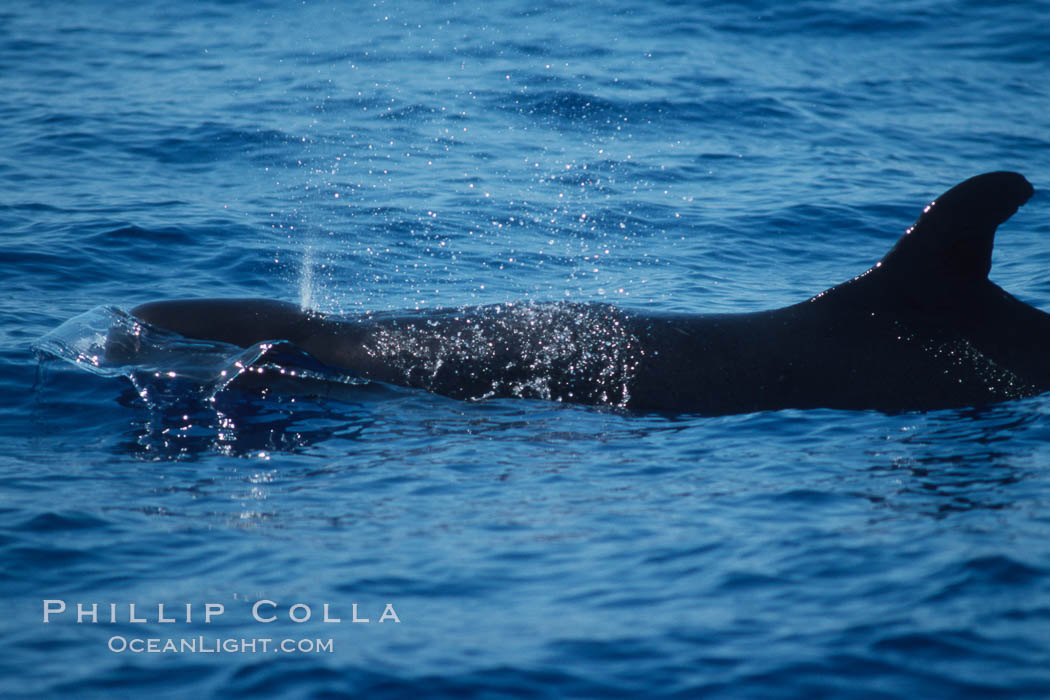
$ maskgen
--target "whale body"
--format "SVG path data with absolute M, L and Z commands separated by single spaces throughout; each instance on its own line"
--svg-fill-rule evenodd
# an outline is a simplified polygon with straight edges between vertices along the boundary
M 319 314 L 286 302 L 261 299 L 204 299 L 149 302 L 131 310 L 136 319 L 190 338 L 225 342 L 245 347 L 264 341 L 289 341 L 325 364 L 377 381 L 418 388 L 463 400 L 515 397 L 623 407 L 636 410 L 714 415 L 794 408 L 875 409 L 884 411 L 923 410 L 968 406 L 1032 396 L 1050 390 L 1050 315 L 1016 299 L 988 279 L 995 230 L 1033 195 L 1033 188 L 1021 174 L 995 171 L 966 180 L 936 199 L 878 263 L 860 275 L 790 307 L 751 313 L 704 315 L 639 313 L 604 304 L 548 303 L 505 304 L 430 311 L 339 316 Z

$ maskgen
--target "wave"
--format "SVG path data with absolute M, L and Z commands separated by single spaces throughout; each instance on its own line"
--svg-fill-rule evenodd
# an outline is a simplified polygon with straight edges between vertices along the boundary
M 772 96 L 711 95 L 707 98 L 639 100 L 606 97 L 570 90 L 544 90 L 529 94 L 518 92 L 492 94 L 495 108 L 529 118 L 545 126 L 590 129 L 600 126 L 614 129 L 656 124 L 660 125 L 679 124 L 683 126 L 702 124 L 752 124 L 766 127 L 775 124 L 793 124 L 805 118 L 804 114 L 784 101 Z
M 32 350 L 42 359 L 54 358 L 101 377 L 124 377 L 132 383 L 141 399 L 151 408 L 164 408 L 188 402 L 209 402 L 239 378 L 263 380 L 266 386 L 298 390 L 313 383 L 363 384 L 368 382 L 347 372 L 327 367 L 291 343 L 277 339 L 257 343 L 247 348 L 220 342 L 190 339 L 152 326 L 115 307 L 99 306 L 68 320 L 35 343 Z

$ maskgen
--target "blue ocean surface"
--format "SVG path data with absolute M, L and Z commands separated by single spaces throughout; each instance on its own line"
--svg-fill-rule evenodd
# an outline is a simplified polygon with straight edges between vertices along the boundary
M 43 340 L 73 318 L 83 347 L 135 304 L 163 298 L 264 296 L 339 314 L 524 301 L 603 302 L 638 311 L 740 312 L 792 304 L 860 273 L 882 256 L 931 199 L 963 179 L 988 170 L 1019 170 L 1035 184 L 1036 196 L 999 230 L 991 278 L 1024 301 L 1050 310 L 1050 7 L 1044 2 L 640 2 L 207 2 L 6 3 L 0 11 L 0 276 L 4 280 L 0 367 L 0 688 L 2 697 L 937 697 L 1047 697 L 1050 693 L 1050 397 L 938 412 L 792 410 L 720 417 L 653 415 L 532 400 L 461 401 L 376 383 L 318 380 L 315 391 L 285 391 L 269 379 L 209 386 L 91 371 L 89 358 Z

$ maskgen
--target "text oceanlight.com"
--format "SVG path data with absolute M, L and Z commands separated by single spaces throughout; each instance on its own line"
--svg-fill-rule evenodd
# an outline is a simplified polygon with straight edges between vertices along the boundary
M 305 653 L 334 653 L 333 639 L 281 639 L 275 640 L 271 638 L 211 638 L 203 636 L 178 638 L 128 638 L 120 635 L 111 637 L 108 642 L 108 650 L 115 653 L 198 653 L 221 654 L 254 653 L 283 653 L 288 654 Z

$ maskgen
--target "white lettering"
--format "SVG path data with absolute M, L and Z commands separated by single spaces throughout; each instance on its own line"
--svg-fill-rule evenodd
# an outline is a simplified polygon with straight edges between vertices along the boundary
M 379 621 L 381 623 L 387 620 L 392 620 L 395 622 L 400 623 L 400 620 L 392 604 L 388 602 L 385 607 L 384 611 Z
M 90 612 L 87 612 L 87 610 L 82 603 L 77 603 L 77 624 L 82 624 L 84 617 L 90 617 L 92 623 L 97 623 L 97 612 L 98 604 L 94 603 L 90 605 Z
M 223 604 L 213 603 L 207 603 L 205 606 L 205 623 L 210 624 L 213 616 L 218 616 L 224 614 L 225 609 Z
M 299 603 L 292 606 L 289 610 L 289 616 L 292 621 L 298 623 L 302 623 L 308 621 L 312 614 L 312 612 L 309 606 L 301 603 Z M 297 617 L 295 613 L 297 609 L 305 610 L 305 616 L 301 618 Z
M 66 604 L 64 600 L 52 600 L 43 600 L 43 623 L 49 623 L 51 614 L 60 614 L 66 610 Z
M 352 607 L 352 622 L 357 623 L 368 623 L 370 622 L 369 618 L 358 618 L 358 604 L 353 602 Z
M 323 603 L 323 623 L 340 623 L 342 619 L 330 617 L 329 603 Z
M 177 621 L 173 618 L 164 618 L 164 604 L 160 603 L 158 606 L 158 623 L 173 623 Z
M 259 608 L 263 605 L 268 605 L 276 609 L 276 603 L 272 601 L 263 599 L 256 602 L 252 607 L 252 615 L 255 620 L 262 623 L 268 623 L 273 622 L 278 618 L 274 615 L 268 618 L 262 618 L 259 613 Z
M 146 623 L 148 619 L 144 618 L 135 618 L 135 604 L 131 603 L 129 606 L 129 623 Z

